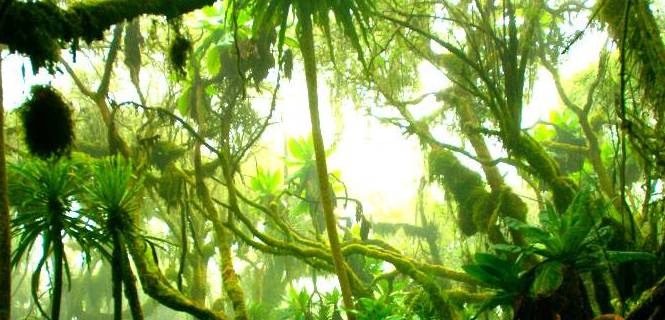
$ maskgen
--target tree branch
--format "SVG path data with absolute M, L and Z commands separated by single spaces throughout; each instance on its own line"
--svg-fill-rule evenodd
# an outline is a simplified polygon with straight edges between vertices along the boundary
M 64 9 L 50 1 L 40 1 L 34 2 L 12 1 L 7 8 L 5 18 L 0 21 L 0 43 L 8 44 L 10 52 L 17 52 L 29 56 L 35 72 L 40 68 L 47 67 L 51 72 L 60 55 L 60 49 L 64 44 L 71 43 L 73 50 L 77 48 L 80 39 L 89 43 L 103 38 L 104 31 L 113 25 L 129 20 L 144 14 L 165 16 L 169 18 L 176 17 L 188 12 L 213 4 L 216 0 L 146 0 L 142 1 L 126 0 L 103 0 L 105 1 L 79 2 Z M 20 32 L 13 32 L 9 30 L 20 30 Z

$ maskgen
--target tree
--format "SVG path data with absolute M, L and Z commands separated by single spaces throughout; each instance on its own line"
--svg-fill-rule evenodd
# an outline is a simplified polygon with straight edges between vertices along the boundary
M 259 19 L 258 30 L 265 32 L 271 29 L 273 23 L 281 26 L 280 39 L 284 37 L 286 24 L 291 7 L 292 7 L 298 20 L 300 30 L 297 34 L 305 67 L 310 117 L 320 193 L 325 220 L 326 229 L 336 271 L 340 285 L 345 306 L 349 310 L 353 309 L 352 293 L 347 271 L 339 242 L 329 181 L 324 142 L 322 137 L 318 104 L 318 90 L 317 61 L 314 46 L 314 26 L 312 20 L 315 16 L 324 28 L 329 28 L 329 20 L 328 15 L 330 11 L 334 12 L 337 22 L 344 27 L 346 35 L 351 39 L 362 60 L 362 52 L 359 39 L 362 35 L 358 34 L 354 22 L 360 24 L 361 33 L 365 33 L 364 26 L 365 20 L 371 6 L 367 1 L 355 1 L 343 4 L 332 2 L 323 2 L 313 3 L 305 1 L 273 1 L 266 3 L 258 3 L 254 9 L 254 13 Z
M 0 149 L 0 283 L 0 320 L 10 320 L 11 314 L 11 249 L 10 214 L 9 210 L 6 167 L 6 163 L 4 150 Z M 0 79 L 0 148 L 5 145 L 4 134 L 4 113 L 3 98 L 2 79 Z M 0 74 L 2 70 L 2 61 L 0 58 Z
M 74 240 L 80 247 L 83 252 L 89 254 L 90 249 L 101 248 L 97 231 L 86 220 L 76 216 L 72 210 L 72 204 L 80 181 L 74 172 L 81 169 L 68 160 L 51 158 L 47 160 L 35 159 L 26 159 L 22 165 L 11 167 L 12 176 L 11 197 L 18 214 L 12 221 L 13 232 L 18 238 L 17 246 L 12 257 L 12 264 L 16 266 L 19 262 L 34 245 L 37 240 L 41 238 L 42 246 L 42 254 L 32 277 L 33 290 L 32 294 L 39 309 L 43 316 L 47 316 L 38 299 L 39 278 L 49 257 L 52 257 L 51 267 L 53 271 L 53 278 L 50 283 L 51 299 L 51 308 L 50 319 L 59 319 L 63 285 L 63 277 L 65 273 L 69 274 L 67 259 L 64 249 L 63 237 L 67 236 Z
M 137 200 L 140 190 L 141 181 L 134 181 L 132 164 L 123 158 L 116 156 L 93 166 L 91 174 L 91 184 L 86 188 L 90 215 L 96 218 L 102 228 L 99 236 L 106 238 L 111 247 L 110 263 L 112 270 L 112 275 L 114 307 L 114 319 L 122 319 L 122 289 L 124 283 L 125 289 L 125 295 L 128 300 L 133 319 L 142 320 L 143 316 L 135 280 L 128 257 L 127 247 L 128 243 L 127 237 L 135 237 L 139 235 L 129 235 L 136 223 L 131 220 L 130 213 L 138 209 Z

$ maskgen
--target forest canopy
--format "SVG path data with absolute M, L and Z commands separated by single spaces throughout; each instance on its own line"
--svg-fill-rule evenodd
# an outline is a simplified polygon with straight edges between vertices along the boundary
M 553 1 L 270 0 L 266 1 L 158 0 L 140 1 L 0 0 L 0 320 L 11 319 L 381 319 L 404 320 L 447 319 L 523 319 L 568 320 L 665 318 L 665 200 L 662 189 L 665 170 L 665 5 L 647 0 Z

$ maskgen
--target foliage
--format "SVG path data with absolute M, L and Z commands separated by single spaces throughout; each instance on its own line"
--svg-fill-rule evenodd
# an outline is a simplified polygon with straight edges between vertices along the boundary
M 525 256 L 523 255 L 514 261 L 494 255 L 486 253 L 476 253 L 474 256 L 474 263 L 463 266 L 464 271 L 473 277 L 479 280 L 485 285 L 496 290 L 492 298 L 483 304 L 479 309 L 476 316 L 485 311 L 493 309 L 498 306 L 512 306 L 519 297 L 524 294 L 525 289 L 529 287 L 529 279 L 523 272 L 521 265 Z
M 540 226 L 533 226 L 512 218 L 506 218 L 507 225 L 523 234 L 528 244 L 523 247 L 512 245 L 496 245 L 495 249 L 500 252 L 499 256 L 486 253 L 477 253 L 474 257 L 475 263 L 463 267 L 466 272 L 489 287 L 497 290 L 493 298 L 480 308 L 479 313 L 500 305 L 509 306 L 515 305 L 522 297 L 547 297 L 555 294 L 565 281 L 572 281 L 567 274 L 572 271 L 575 276 L 580 273 L 606 268 L 610 265 L 634 261 L 653 261 L 656 256 L 645 252 L 623 252 L 606 250 L 605 247 L 611 235 L 609 227 L 599 225 L 607 206 L 593 198 L 595 194 L 590 190 L 583 190 L 578 194 L 565 212 L 559 214 L 550 203 L 540 214 Z M 501 256 L 518 255 L 517 259 L 512 263 Z M 536 257 L 543 258 L 536 264 L 525 262 Z
M 62 287 L 58 279 L 63 274 L 58 274 L 59 266 L 64 265 L 64 271 L 69 279 L 69 266 L 67 258 L 62 247 L 65 237 L 74 240 L 89 264 L 90 250 L 99 249 L 102 253 L 106 252 L 102 246 L 103 240 L 99 235 L 99 228 L 97 224 L 74 210 L 74 205 L 81 180 L 76 174 L 83 167 L 67 159 L 58 160 L 51 158 L 46 160 L 34 159 L 27 159 L 20 165 L 13 165 L 9 168 L 12 179 L 10 186 L 10 198 L 16 210 L 16 214 L 12 221 L 12 232 L 18 239 L 12 255 L 12 265 L 17 266 L 26 253 L 31 251 L 32 247 L 41 240 L 41 256 L 32 277 L 32 295 L 40 311 L 45 315 L 38 298 L 39 279 L 48 258 L 53 256 L 53 266 L 56 270 L 54 285 L 52 281 L 52 297 L 61 294 Z
M 55 279 L 60 260 L 68 272 L 67 255 L 83 253 L 87 262 L 94 250 L 111 262 L 113 284 L 118 284 L 118 272 L 138 270 L 145 292 L 165 305 L 200 318 L 223 319 L 230 306 L 210 288 L 218 283 L 209 266 L 219 266 L 224 288 L 236 265 L 253 317 L 264 319 L 340 319 L 340 293 L 287 289 L 288 283 L 321 283 L 316 275 L 337 270 L 339 277 L 350 276 L 356 307 L 345 311 L 356 319 L 434 319 L 502 307 L 486 318 L 508 317 L 526 306 L 540 307 L 559 298 L 583 294 L 601 304 L 629 299 L 622 287 L 636 282 L 623 272 L 606 273 L 619 263 L 638 261 L 641 272 L 663 276 L 651 253 L 619 250 L 649 250 L 663 256 L 661 174 L 654 166 L 660 166 L 661 92 L 657 87 L 660 43 L 648 4 L 611 1 L 592 15 L 607 23 L 617 45 L 604 47 L 613 52 L 572 80 L 561 81 L 556 70 L 580 38 L 598 32 L 595 22 L 576 32 L 578 21 L 593 13 L 583 3 L 525 2 L 301 1 L 283 0 L 218 2 L 182 19 L 176 30 L 167 28 L 179 14 L 212 2 L 207 0 L 130 2 L 122 0 L 87 3 L 6 1 L 0 7 L 0 30 L 16 26 L 17 32 L 0 32 L 0 41 L 14 51 L 29 53 L 34 67 L 53 67 L 65 45 L 90 62 L 90 68 L 62 64 L 84 97 L 66 93 L 67 101 L 76 101 L 78 121 L 87 125 L 77 129 L 80 150 L 103 157 L 108 145 L 127 139 L 125 157 L 100 160 L 59 158 L 69 167 L 62 170 L 53 156 L 68 155 L 69 146 L 41 152 L 45 169 L 24 161 L 26 146 L 18 143 L 11 122 L 5 152 L 15 165 L 10 171 L 16 242 L 15 267 L 25 261 L 37 279 L 46 267 Z M 278 166 L 272 127 L 278 114 L 289 119 L 298 101 L 282 86 L 300 83 L 303 60 L 312 114 L 316 113 L 322 82 L 331 90 L 331 105 L 349 104 L 419 140 L 427 161 L 429 179 L 443 187 L 422 185 L 415 212 L 403 207 L 385 214 L 382 200 L 345 186 L 334 172 L 331 191 L 321 193 L 322 137 L 287 138 L 287 155 Z M 563 104 L 528 130 L 521 117 L 543 102 L 533 87 L 542 65 L 552 73 Z M 117 45 L 124 29 L 124 45 L 101 58 L 107 43 L 78 44 L 78 40 L 101 39 L 108 25 L 145 13 L 165 15 L 169 20 L 153 19 L 150 26 L 137 18 L 113 35 Z M 135 98 L 126 88 L 132 84 L 144 108 L 129 110 L 114 102 L 114 97 Z M 178 250 L 155 250 L 150 233 L 159 233 L 179 244 Z M 52 93 L 48 102 L 32 99 L 24 105 L 69 106 L 51 87 L 40 87 Z M 375 177 L 359 177 L 378 183 L 391 182 L 404 168 L 394 167 Z M 73 300 L 81 312 L 111 310 L 108 302 L 93 303 Z M 67 125 L 73 138 L 72 122 L 51 121 L 51 115 L 30 118 L 51 123 L 31 126 L 45 131 L 52 123 Z M 36 265 L 25 256 L 40 240 L 44 246 Z M 108 277 L 94 266 L 91 271 L 77 270 L 83 276 Z M 539 206 L 539 224 L 528 222 L 528 212 Z M 338 201 L 323 213 L 320 200 L 329 197 Z M 244 304 L 240 289 L 230 296 L 233 306 Z M 170 61 L 180 75 L 163 79 Z M 599 184 L 603 195 L 577 187 Z M 324 229 L 345 231 L 322 240 Z M 630 33 L 621 41 L 623 15 Z M 357 219 L 353 219 L 347 202 L 355 204 Z M 339 145 L 360 137 L 343 135 Z M 24 310 L 29 303 L 23 299 L 13 303 Z M 585 293 L 580 276 L 595 292 Z M 144 29 L 151 28 L 146 42 L 140 42 Z M 97 95 L 84 87 L 100 84 Z M 585 299 L 569 299 L 587 309 Z M 428 81 L 439 71 L 442 82 Z M 602 71 L 603 64 L 622 66 Z M 365 156 L 354 151 L 349 160 Z M 284 166 L 287 173 L 268 169 Z M 59 138 L 49 133 L 36 138 Z
M 90 166 L 91 174 L 91 178 L 85 187 L 87 203 L 91 214 L 98 219 L 104 225 L 103 232 L 106 234 L 115 230 L 126 232 L 134 229 L 134 224 L 131 220 L 130 214 L 138 209 L 137 197 L 141 189 L 141 179 L 135 179 L 132 163 L 119 156 L 115 156 L 100 160 L 96 163 Z

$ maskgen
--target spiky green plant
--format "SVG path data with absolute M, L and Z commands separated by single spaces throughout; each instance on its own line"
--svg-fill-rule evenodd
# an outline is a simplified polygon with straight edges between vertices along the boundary
M 69 278 L 69 271 L 64 248 L 64 238 L 68 237 L 79 245 L 85 256 L 89 258 L 89 251 L 93 248 L 104 249 L 101 247 L 96 224 L 73 209 L 80 180 L 75 174 L 78 166 L 73 164 L 71 160 L 51 158 L 47 160 L 33 159 L 26 159 L 20 164 L 10 166 L 9 171 L 11 177 L 9 187 L 10 197 L 15 213 L 12 223 L 12 233 L 18 240 L 12 256 L 12 263 L 15 267 L 40 238 L 42 245 L 41 255 L 32 277 L 32 294 L 36 304 L 42 315 L 47 316 L 39 301 L 37 290 L 41 273 L 48 262 L 48 258 L 52 257 L 51 266 L 53 279 L 51 279 L 51 319 L 59 319 L 64 272 Z
M 125 291 L 134 319 L 143 319 L 134 277 L 129 266 L 126 237 L 135 236 L 136 228 L 132 215 L 139 207 L 137 199 L 140 192 L 141 180 L 135 177 L 131 162 L 117 156 L 105 159 L 91 167 L 91 178 L 85 188 L 87 192 L 86 200 L 90 211 L 102 224 L 102 236 L 105 241 L 111 243 L 112 249 L 110 260 L 112 267 L 112 272 L 114 307 L 114 319 L 121 319 L 122 309 L 122 288 L 124 283 L 126 287 Z
M 540 226 L 530 225 L 518 220 L 507 217 L 505 221 L 509 228 L 519 231 L 525 238 L 528 245 L 521 247 L 510 245 L 498 245 L 494 247 L 499 251 L 520 256 L 514 263 L 493 254 L 480 253 L 475 256 L 475 263 L 463 267 L 466 272 L 489 287 L 497 290 L 495 296 L 482 306 L 479 312 L 490 310 L 499 305 L 512 305 L 516 314 L 516 319 L 529 319 L 535 316 L 543 317 L 543 311 L 565 314 L 572 319 L 585 319 L 591 315 L 590 308 L 581 288 L 580 273 L 606 268 L 613 263 L 621 263 L 633 261 L 654 261 L 656 256 L 643 252 L 624 252 L 605 250 L 606 245 L 611 235 L 608 227 L 601 227 L 600 222 L 608 205 L 597 199 L 593 190 L 581 190 L 564 213 L 557 212 L 554 206 L 550 204 L 540 214 Z M 529 257 L 538 262 L 534 264 L 521 264 Z

